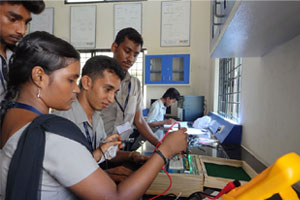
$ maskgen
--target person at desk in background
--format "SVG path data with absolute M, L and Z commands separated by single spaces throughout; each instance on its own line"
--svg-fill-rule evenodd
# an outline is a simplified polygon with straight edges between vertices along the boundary
M 180 99 L 180 94 L 177 89 L 173 88 L 169 88 L 164 94 L 161 98 L 156 101 L 151 105 L 147 118 L 148 125 L 153 128 L 165 125 L 166 124 L 171 124 L 175 123 L 175 120 L 171 118 L 164 120 L 164 117 L 166 113 L 166 108 L 170 106 Z
M 143 41 L 142 37 L 135 29 L 131 28 L 125 28 L 119 31 L 113 44 L 112 45 L 111 50 L 114 54 L 114 58 L 118 61 L 123 69 L 126 73 L 125 79 L 121 81 L 120 91 L 116 94 L 115 98 L 115 102 L 101 112 L 104 123 L 106 133 L 109 135 L 116 133 L 119 128 L 119 133 L 123 139 L 128 139 L 132 133 L 133 125 L 134 124 L 138 132 L 134 137 L 135 139 L 140 134 L 155 146 L 160 142 L 155 136 L 145 120 L 142 113 L 142 91 L 140 81 L 135 77 L 130 75 L 128 71 L 136 61 L 138 55 L 142 49 Z M 127 147 L 127 150 L 132 150 Z
M 75 82 L 80 74 L 80 56 L 73 46 L 65 41 L 45 32 L 35 32 L 25 36 L 16 49 L 9 73 L 8 91 L 5 97 L 6 106 L 1 108 L 3 122 L 1 135 L 1 145 L 3 156 L 0 168 L 2 191 L 5 199 L 40 199 L 44 200 L 101 199 L 137 199 L 143 195 L 165 163 L 167 159 L 185 150 L 187 146 L 187 136 L 184 129 L 169 134 L 148 161 L 132 175 L 122 183 L 116 185 L 98 165 L 93 156 L 91 148 L 78 127 L 72 122 L 59 116 L 48 114 L 50 108 L 62 110 L 70 109 L 73 101 L 80 90 Z
M 45 4 L 42 0 L 28 1 L 15 1 L 9 0 L 5 1 L 1 0 L 0 3 L 0 67 L 1 65 L 0 72 L 0 103 L 4 98 L 6 90 L 6 85 L 8 80 L 8 76 L 9 66 L 8 68 L 9 60 L 15 47 L 16 43 L 20 41 L 26 32 L 28 23 L 31 21 L 31 13 L 38 14 L 42 12 L 45 8 Z
M 80 81 L 80 91 L 75 100 L 72 104 L 72 108 L 68 110 L 55 110 L 54 114 L 68 119 L 76 124 L 87 139 L 87 140 L 94 151 L 93 153 L 95 158 L 99 158 L 99 153 L 101 158 L 100 163 L 104 160 L 100 152 L 106 152 L 109 147 L 111 150 L 111 154 L 109 158 L 105 157 L 107 159 L 112 159 L 117 150 L 118 150 L 116 145 L 113 149 L 110 144 L 105 144 L 101 145 L 101 141 L 113 140 L 120 136 L 116 134 L 112 135 L 108 138 L 105 132 L 102 118 L 98 112 L 105 108 L 114 101 L 115 94 L 119 89 L 121 80 L 124 78 L 125 74 L 118 62 L 114 59 L 106 56 L 94 56 L 87 61 L 82 69 L 82 77 Z M 120 163 L 129 160 L 138 164 L 147 160 L 147 157 L 141 155 L 137 152 L 118 151 L 116 158 L 111 161 Z M 126 179 L 133 172 L 129 169 L 122 167 L 114 168 L 106 170 L 116 182 L 120 182 Z M 112 175 L 119 173 L 122 172 L 122 176 L 118 176 Z

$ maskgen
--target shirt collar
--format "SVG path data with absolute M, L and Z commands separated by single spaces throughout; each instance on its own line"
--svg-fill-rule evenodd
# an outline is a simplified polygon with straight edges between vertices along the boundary
M 79 102 L 77 98 L 76 98 L 72 105 L 72 108 L 75 113 L 75 119 L 77 124 L 80 124 L 84 122 L 88 122 L 89 126 L 94 127 L 90 123 L 87 117 L 86 113 Z M 95 110 L 92 117 L 93 123 L 93 124 L 97 122 L 98 121 L 99 121 L 100 114 L 99 116 Z
M 124 83 L 125 82 L 129 82 L 131 78 L 131 76 L 127 70 L 126 73 L 124 80 L 123 78 Z
M 72 109 L 75 114 L 74 113 L 76 123 L 78 124 L 88 121 L 87 115 L 86 114 L 84 110 L 79 102 L 77 98 L 76 98 L 72 105 Z
M 8 48 L 7 47 L 6 54 L 7 58 L 7 62 L 8 62 L 13 53 L 13 51 L 12 51 Z
M 5 52 L 6 50 L 6 60 L 5 58 L 1 53 L 0 56 L 4 58 L 8 64 L 9 62 L 9 60 L 13 53 L 13 51 L 8 48 L 6 48 Z
M 166 108 L 166 107 L 162 101 L 163 100 L 159 99 L 159 104 L 161 108 Z

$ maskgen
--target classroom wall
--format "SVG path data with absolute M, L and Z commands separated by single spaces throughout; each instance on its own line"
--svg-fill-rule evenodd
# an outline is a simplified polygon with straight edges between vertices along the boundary
M 175 85 L 159 85 L 153 86 L 147 85 L 147 99 L 156 99 L 161 97 L 166 90 L 170 87 L 176 87 L 182 95 L 188 95 L 195 96 L 199 95 L 204 96 L 208 103 L 210 101 L 210 76 L 211 70 L 210 66 L 209 49 L 209 18 L 210 14 L 209 9 L 209 1 L 191 1 L 191 32 L 190 47 L 186 48 L 180 47 L 171 47 L 173 48 L 160 47 L 160 36 L 159 38 L 160 31 L 157 31 L 155 39 L 153 37 L 151 42 L 157 43 L 153 48 L 149 49 L 148 54 L 153 54 L 190 53 L 190 85 L 181 86 Z M 155 24 L 156 24 L 154 29 L 160 30 L 160 24 L 159 22 L 160 18 L 157 18 Z M 176 105 L 172 107 L 172 114 L 177 114 Z M 147 103 L 147 107 L 149 107 L 150 100 Z M 160 9 L 160 5 L 155 9 Z M 146 33 L 154 32 L 150 30 Z M 210 102 L 207 106 L 210 108 Z
M 241 123 L 243 127 L 242 145 L 252 152 L 256 157 L 267 165 L 271 165 L 279 157 L 289 152 L 295 152 L 300 154 L 300 147 L 299 143 L 300 139 L 299 118 L 300 108 L 299 104 L 300 100 L 300 94 L 299 90 L 300 80 L 300 59 L 299 55 L 300 49 L 300 36 L 299 36 L 275 48 L 270 52 L 262 57 L 256 58 L 243 58 L 242 75 L 241 114 Z
M 147 85 L 145 88 L 145 94 L 146 100 L 145 107 L 150 107 L 150 99 L 159 99 L 169 87 L 175 87 L 184 95 L 198 95 L 205 96 L 206 101 L 211 103 L 210 96 L 210 74 L 211 70 L 210 66 L 209 49 L 209 1 L 203 1 L 191 0 L 191 16 L 190 47 L 160 47 L 160 33 L 161 11 L 161 1 L 157 0 L 150 0 L 142 2 L 142 33 L 144 40 L 144 47 L 147 48 L 148 54 L 190 54 L 190 72 L 191 76 L 189 85 L 182 86 L 168 85 L 161 85 L 157 86 Z M 114 3 L 98 3 L 96 4 L 84 4 L 80 6 L 87 5 L 97 5 L 97 23 L 96 48 L 110 48 L 113 41 L 113 7 Z M 54 34 L 70 42 L 70 4 L 65 5 L 63 0 L 57 1 L 48 0 L 46 3 L 47 7 L 54 7 Z M 176 105 L 172 107 L 172 114 L 177 115 Z M 208 102 L 208 107 L 211 107 Z M 78 6 L 80 5 L 76 4 L 74 6 Z

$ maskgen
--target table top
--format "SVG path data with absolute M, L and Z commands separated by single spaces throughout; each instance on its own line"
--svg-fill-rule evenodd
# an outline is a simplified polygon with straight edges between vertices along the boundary
M 258 173 L 262 172 L 267 167 L 258 160 L 250 153 L 244 148 L 240 145 L 221 144 L 207 129 L 206 134 L 196 135 L 188 135 L 188 150 L 190 154 L 194 154 L 215 157 L 224 158 L 229 159 L 244 160 Z M 136 150 L 140 153 L 146 155 L 151 155 L 155 148 L 150 142 L 146 141 Z M 166 133 L 166 129 L 160 128 L 154 132 L 155 135 L 160 141 Z

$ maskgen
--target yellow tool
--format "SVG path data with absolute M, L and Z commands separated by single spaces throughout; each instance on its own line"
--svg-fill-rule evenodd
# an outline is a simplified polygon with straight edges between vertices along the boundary
M 297 200 L 299 199 L 296 193 L 291 186 L 300 180 L 300 156 L 293 152 L 282 156 L 271 166 L 266 169 L 261 173 L 254 177 L 251 181 L 244 185 L 236 188 L 232 190 L 228 193 L 221 196 L 221 200 L 248 200 L 252 199 L 259 200 L 264 200 L 269 198 L 275 194 L 278 193 L 283 200 Z

